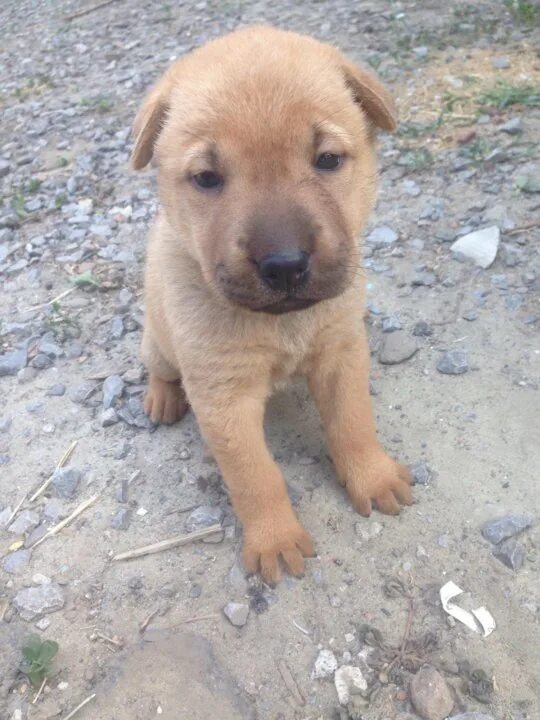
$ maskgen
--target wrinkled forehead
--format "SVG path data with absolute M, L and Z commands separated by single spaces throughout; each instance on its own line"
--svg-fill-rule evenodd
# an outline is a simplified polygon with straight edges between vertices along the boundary
M 193 152 L 200 153 L 203 145 L 207 152 L 241 151 L 243 156 L 257 158 L 264 154 L 288 153 L 299 147 L 313 147 L 328 142 L 340 143 L 343 151 L 353 151 L 355 144 L 366 134 L 366 122 L 337 71 L 326 67 L 323 73 L 302 75 L 263 68 L 257 72 L 226 75 L 218 73 L 200 76 L 196 82 L 189 80 L 178 83 L 173 92 L 169 111 L 163 133 L 163 143 L 169 153 L 171 147 L 193 148 Z

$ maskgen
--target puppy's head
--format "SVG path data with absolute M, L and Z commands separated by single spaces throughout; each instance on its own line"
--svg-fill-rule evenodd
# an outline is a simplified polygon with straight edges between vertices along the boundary
M 335 49 L 306 37 L 269 28 L 251 28 L 237 32 L 206 45 L 172 66 L 148 97 L 135 121 L 134 168 L 145 167 L 153 157 L 157 165 L 162 207 L 174 237 L 196 259 L 210 288 L 231 302 L 256 311 L 279 313 L 296 310 L 341 294 L 359 272 L 357 237 L 374 202 L 376 170 L 374 152 L 375 128 L 394 130 L 396 121 L 391 96 L 370 72 L 352 65 Z

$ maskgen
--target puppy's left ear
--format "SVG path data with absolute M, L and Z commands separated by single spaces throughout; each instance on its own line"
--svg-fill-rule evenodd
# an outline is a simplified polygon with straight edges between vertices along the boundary
M 354 100 L 358 103 L 374 125 L 383 130 L 393 132 L 397 126 L 397 114 L 394 102 L 389 92 L 373 72 L 356 65 L 345 59 L 342 65 L 346 83 L 353 95 Z

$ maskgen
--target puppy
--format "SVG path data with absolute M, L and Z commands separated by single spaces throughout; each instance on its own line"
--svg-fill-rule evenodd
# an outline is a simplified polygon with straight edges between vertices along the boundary
M 280 559 L 294 576 L 303 574 L 305 557 L 314 555 L 314 544 L 292 510 L 282 475 L 266 446 L 263 425 L 265 404 L 274 387 L 297 373 L 305 376 L 323 421 L 337 476 L 359 514 L 369 515 L 373 507 L 393 515 L 412 500 L 408 471 L 388 456 L 377 441 L 368 383 L 369 354 L 363 320 L 364 287 L 359 237 L 374 202 L 376 185 L 375 135 L 377 128 L 392 132 L 396 125 L 394 105 L 387 91 L 373 74 L 352 64 L 337 49 L 306 37 L 268 27 L 245 28 L 205 45 L 172 65 L 149 95 L 135 121 L 134 169 L 143 168 L 153 159 L 157 167 L 161 207 L 149 241 L 145 278 L 146 318 L 141 352 L 150 375 L 145 407 L 154 422 L 172 423 L 183 416 L 189 403 L 227 484 L 232 503 L 243 527 L 243 560 L 246 568 L 273 584 L 280 579 Z

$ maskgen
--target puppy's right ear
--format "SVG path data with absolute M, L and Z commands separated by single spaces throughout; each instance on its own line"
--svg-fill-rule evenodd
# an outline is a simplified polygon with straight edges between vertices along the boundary
M 170 96 L 172 89 L 172 74 L 169 70 L 147 97 L 136 116 L 133 126 L 132 133 L 135 138 L 135 142 L 132 154 L 132 164 L 135 170 L 145 168 L 152 158 L 155 144 L 164 124 L 169 107 Z

